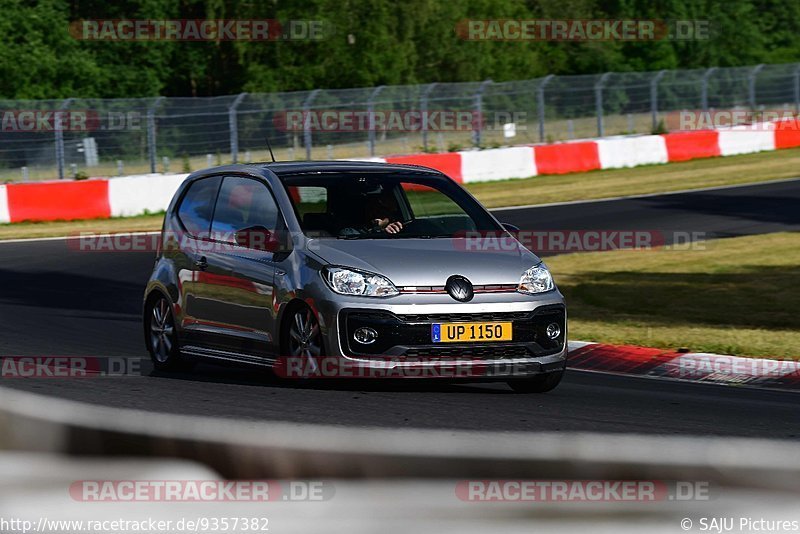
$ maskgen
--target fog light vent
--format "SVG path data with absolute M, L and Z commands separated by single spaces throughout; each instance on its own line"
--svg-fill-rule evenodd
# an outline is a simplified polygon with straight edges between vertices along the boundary
M 558 338 L 561 334 L 561 330 L 560 326 L 556 323 L 550 323 L 546 328 L 546 334 L 549 339 L 554 340 Z
M 373 343 L 377 340 L 378 335 L 377 331 L 372 328 L 366 327 L 360 327 L 354 331 L 354 335 L 353 336 L 356 342 L 364 345 L 368 345 Z

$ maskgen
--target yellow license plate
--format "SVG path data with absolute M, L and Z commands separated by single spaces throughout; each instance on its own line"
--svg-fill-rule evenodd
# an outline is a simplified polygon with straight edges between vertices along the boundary
M 490 323 L 435 323 L 431 325 L 431 338 L 433 343 L 444 342 L 481 342 L 508 341 L 512 340 L 512 322 L 492 322 Z

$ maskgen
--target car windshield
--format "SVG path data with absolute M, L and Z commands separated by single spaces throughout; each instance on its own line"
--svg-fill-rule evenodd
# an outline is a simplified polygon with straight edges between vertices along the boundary
M 502 230 L 495 220 L 467 193 L 453 182 L 437 176 L 408 173 L 363 174 L 359 173 L 326 173 L 310 175 L 283 176 L 282 180 L 292 201 L 303 232 L 309 237 L 350 239 L 415 238 L 454 238 L 469 232 Z

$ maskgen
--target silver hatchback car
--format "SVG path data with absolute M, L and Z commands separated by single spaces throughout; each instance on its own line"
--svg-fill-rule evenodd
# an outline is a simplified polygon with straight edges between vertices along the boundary
M 199 359 L 263 365 L 285 378 L 441 378 L 472 381 L 507 381 L 516 392 L 546 392 L 556 387 L 565 373 L 567 328 L 565 301 L 543 262 L 513 237 L 514 228 L 500 223 L 462 187 L 439 171 L 417 166 L 342 161 L 234 165 L 193 172 L 179 188 L 166 213 L 161 242 L 144 298 L 143 324 L 146 343 L 156 369 L 167 370 L 190 366 Z

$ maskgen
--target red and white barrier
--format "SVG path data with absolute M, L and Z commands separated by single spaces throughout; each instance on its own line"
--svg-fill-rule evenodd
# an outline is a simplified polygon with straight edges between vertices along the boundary
M 7 194 L 5 185 L 0 185 L 0 224 L 10 222 L 10 216 L 8 210 Z
M 386 163 L 401 164 L 409 164 L 426 166 L 440 171 L 449 176 L 454 180 L 459 182 L 463 182 L 462 171 L 462 158 L 460 153 L 429 154 L 421 154 L 397 156 L 390 156 L 386 158 Z
M 677 132 L 661 135 L 622 136 L 551 144 L 433 154 L 400 155 L 383 158 L 367 158 L 362 161 L 420 165 L 437 169 L 459 182 L 468 183 L 629 167 L 758 152 L 800 146 L 800 119 L 786 119 L 765 125 L 744 126 L 715 130 Z M 130 216 L 165 210 L 186 174 L 166 175 L 150 174 L 107 179 L 0 185 L 0 222 L 63 220 Z
M 512 147 L 487 150 L 460 152 L 461 160 L 461 174 L 464 182 L 490 181 L 517 178 L 525 178 L 537 175 L 537 169 L 532 147 Z
M 668 153 L 668 162 L 674 162 L 685 161 L 693 159 L 713 157 L 721 155 L 719 144 L 719 135 L 717 131 L 710 130 L 708 131 L 697 131 L 677 132 L 664 135 Z
M 800 119 L 787 119 L 783 120 L 777 121 L 774 124 L 775 140 L 775 149 L 791 148 L 800 146 Z
M 768 130 L 752 130 L 745 126 L 739 126 L 728 129 L 723 129 L 719 130 L 719 147 L 720 155 L 725 156 L 775 150 L 775 136 L 774 131 Z
M 68 181 L 9 184 L 5 186 L 9 222 L 34 221 L 45 221 L 107 218 L 111 216 L 109 205 L 108 180 L 102 179 L 93 179 L 82 181 Z
M 605 169 L 633 167 L 643 165 L 668 163 L 668 155 L 665 138 L 660 135 L 648 135 L 644 136 L 622 136 L 599 139 L 597 140 L 600 168 Z
M 534 147 L 536 166 L 539 174 L 565 174 L 575 172 L 584 172 L 601 168 L 598 150 L 598 145 L 596 141 L 579 141 L 546 145 L 539 145 Z
M 115 178 L 108 180 L 108 192 L 111 216 L 133 216 L 145 213 L 156 213 L 166 210 L 172 198 L 180 185 L 189 174 L 164 175 L 154 174 L 131 176 Z

